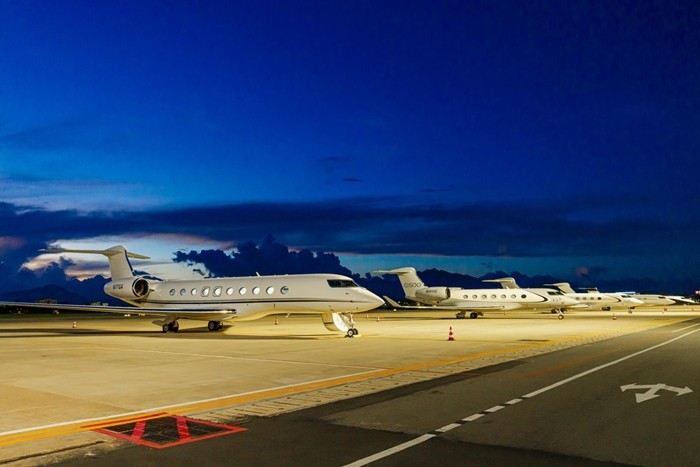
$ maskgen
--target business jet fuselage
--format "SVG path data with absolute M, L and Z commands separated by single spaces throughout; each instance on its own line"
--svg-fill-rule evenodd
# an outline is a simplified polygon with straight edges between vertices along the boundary
M 559 282 L 561 283 L 547 284 L 556 287 L 566 296 L 574 299 L 586 306 L 585 310 L 599 310 L 603 311 L 620 310 L 630 310 L 645 303 L 641 300 L 624 293 L 606 293 L 600 292 L 595 288 L 587 288 L 585 292 L 575 292 L 567 282 Z
M 239 321 L 254 320 L 272 314 L 316 314 L 355 313 L 370 310 L 382 304 L 377 296 L 359 286 L 349 277 L 331 274 L 303 274 L 297 275 L 233 277 L 196 280 L 152 282 L 142 278 L 131 280 L 112 281 L 105 286 L 105 293 L 138 307 L 169 312 L 174 309 L 188 310 L 188 313 L 175 311 L 173 315 L 190 319 L 220 321 L 222 311 Z M 324 318 L 324 322 L 335 323 Z
M 641 301 L 646 306 L 665 306 L 674 305 L 680 302 L 676 300 L 672 297 L 663 295 L 653 294 L 641 294 L 633 292 L 625 293 L 625 294 L 633 298 Z M 686 303 L 692 303 L 692 301 L 687 300 Z M 681 298 L 680 304 L 685 300 Z
M 162 317 L 153 323 L 162 327 L 163 332 L 179 331 L 178 319 L 208 320 L 208 330 L 213 331 L 222 329 L 224 321 L 235 319 L 241 321 L 257 319 L 272 314 L 319 314 L 328 330 L 345 332 L 350 338 L 358 333 L 351 313 L 368 311 L 384 304 L 384 300 L 358 285 L 349 277 L 333 274 L 303 274 L 272 276 L 261 276 L 157 281 L 134 275 L 128 258 L 145 259 L 149 257 L 127 252 L 123 246 L 116 246 L 105 250 L 78 250 L 62 249 L 42 250 L 48 253 L 79 253 L 100 254 L 108 257 L 112 280 L 104 286 L 105 293 L 128 303 L 134 307 L 116 307 L 69 305 L 47 305 L 42 307 L 86 311 L 138 313 Z M 15 305 L 42 306 L 37 304 L 20 304 Z
M 541 310 L 545 309 L 558 312 L 561 319 L 561 311 L 568 307 L 578 305 L 576 301 L 565 296 L 557 290 L 551 289 L 523 289 L 519 288 L 497 289 L 467 289 L 455 287 L 426 287 L 412 266 L 390 270 L 375 271 L 379 274 L 395 274 L 399 277 L 406 299 L 416 303 L 431 306 L 433 310 L 455 310 L 457 317 L 465 317 L 468 312 L 471 318 L 475 318 L 485 311 L 508 310 Z

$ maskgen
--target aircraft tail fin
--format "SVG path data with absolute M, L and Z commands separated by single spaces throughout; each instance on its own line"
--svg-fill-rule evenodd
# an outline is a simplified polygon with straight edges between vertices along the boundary
M 103 250 L 64 249 L 45 249 L 39 250 L 45 253 L 71 253 L 100 254 L 108 257 L 111 279 L 115 280 L 133 277 L 133 270 L 128 258 L 145 259 L 149 259 L 150 257 L 134 253 L 127 252 L 125 246 L 116 246 Z
M 424 288 L 425 284 L 421 281 L 414 267 L 405 267 L 391 270 L 382 270 L 374 271 L 375 274 L 394 274 L 398 276 L 407 299 L 415 299 L 415 289 Z

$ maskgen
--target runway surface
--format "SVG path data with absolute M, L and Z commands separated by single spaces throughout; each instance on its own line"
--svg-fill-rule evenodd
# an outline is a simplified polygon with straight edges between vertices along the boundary
M 693 442 L 700 434 L 700 414 L 697 410 L 700 379 L 693 358 L 700 345 L 700 313 L 684 309 L 680 311 L 636 311 L 632 313 L 574 313 L 559 321 L 552 315 L 525 314 L 493 315 L 475 320 L 433 319 L 405 319 L 393 314 L 355 316 L 362 336 L 350 340 L 325 331 L 318 317 L 273 317 L 233 326 L 222 333 L 210 333 L 200 323 L 183 321 L 178 334 L 161 334 L 148 318 L 78 316 L 0 317 L 2 350 L 0 393 L 0 465 L 187 465 L 197 461 L 259 465 L 283 462 L 287 465 L 400 465 L 408 462 L 426 465 L 482 465 L 511 462 L 553 465 L 592 465 L 599 462 L 641 465 L 690 465 L 700 457 L 700 451 Z

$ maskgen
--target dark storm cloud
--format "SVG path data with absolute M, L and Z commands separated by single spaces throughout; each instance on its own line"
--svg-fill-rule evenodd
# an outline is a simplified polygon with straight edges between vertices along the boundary
M 685 245 L 691 248 L 700 230 L 698 222 L 672 223 L 659 219 L 621 218 L 606 215 L 595 218 L 591 207 L 582 202 L 564 206 L 560 203 L 539 204 L 411 204 L 400 198 L 351 198 L 312 203 L 252 203 L 164 210 L 103 212 L 51 211 L 0 203 L 0 223 L 4 226 L 1 236 L 22 238 L 35 246 L 63 238 L 83 238 L 104 235 L 177 234 L 198 235 L 225 242 L 259 239 L 267 234 L 273 234 L 284 244 L 316 251 L 367 254 L 482 255 L 487 256 L 548 257 L 576 255 L 630 255 L 654 252 L 677 251 Z
M 59 238 L 83 238 L 88 236 L 104 234 L 111 232 L 118 234 L 128 233 L 138 229 L 138 222 L 144 219 L 130 221 L 131 212 L 94 212 L 84 213 L 74 210 L 49 211 L 33 206 L 18 206 L 8 203 L 0 202 L 0 225 L 2 225 L 1 235 L 7 237 L 18 237 L 30 242 L 50 242 Z
M 308 250 L 292 251 L 286 246 L 275 242 L 274 236 L 268 235 L 263 240 L 259 246 L 250 241 L 238 245 L 237 251 L 228 254 L 220 250 L 208 250 L 184 252 L 177 252 L 173 261 L 185 263 L 191 266 L 201 264 L 205 266 L 210 277 L 251 276 L 256 274 L 271 275 L 311 273 L 334 273 L 349 276 L 353 273 L 341 265 L 337 256 L 329 253 L 313 253 Z

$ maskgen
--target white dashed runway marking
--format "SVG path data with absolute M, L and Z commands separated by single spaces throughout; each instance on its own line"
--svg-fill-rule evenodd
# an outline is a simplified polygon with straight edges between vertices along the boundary
M 436 437 L 442 434 L 504 409 L 515 404 L 534 397 L 541 394 L 583 377 L 656 349 L 686 337 L 700 330 L 697 329 L 661 343 L 626 356 L 590 369 L 545 387 L 504 403 L 504 405 L 498 405 L 485 410 L 482 412 L 471 415 L 432 431 L 409 441 L 346 465 L 345 467 L 357 467 L 367 465 L 373 462 L 410 448 Z

